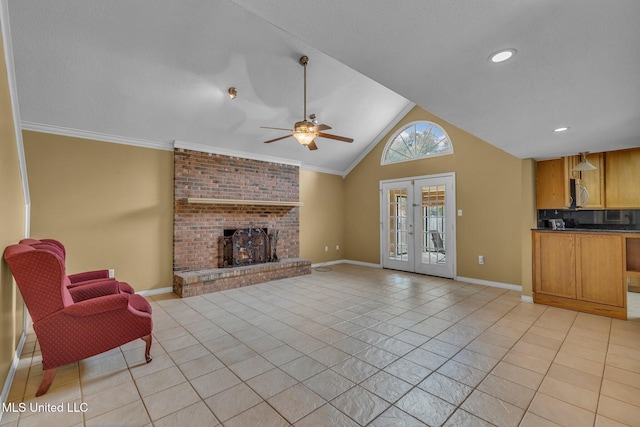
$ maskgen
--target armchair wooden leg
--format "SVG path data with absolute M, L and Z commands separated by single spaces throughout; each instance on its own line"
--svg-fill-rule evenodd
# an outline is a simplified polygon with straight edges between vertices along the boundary
M 152 360 L 152 356 L 150 355 L 150 351 L 152 340 L 152 335 L 148 335 L 141 338 L 146 343 L 145 354 L 145 358 L 147 363 L 151 362 Z
M 47 369 L 43 371 L 43 378 L 39 387 L 36 393 L 36 397 L 43 395 L 47 392 L 53 381 L 56 373 L 56 368 L 50 368 L 52 369 Z

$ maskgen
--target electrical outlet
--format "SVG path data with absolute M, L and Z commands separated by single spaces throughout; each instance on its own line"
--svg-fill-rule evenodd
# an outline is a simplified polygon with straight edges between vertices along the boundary
M 325 246 L 325 252 L 328 252 L 329 248 L 328 246 Z
M 336 251 L 339 251 L 340 249 L 339 245 L 336 245 Z
M 479 255 L 478 258 L 478 263 L 480 264 L 484 264 L 484 257 L 483 255 Z
M 114 278 L 115 276 L 115 271 L 114 269 L 110 269 L 108 270 L 109 278 Z

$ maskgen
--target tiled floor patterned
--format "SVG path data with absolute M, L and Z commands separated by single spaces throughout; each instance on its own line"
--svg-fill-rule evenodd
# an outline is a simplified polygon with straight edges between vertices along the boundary
M 142 340 L 59 369 L 51 390 L 43 397 L 33 397 L 41 378 L 41 357 L 33 334 L 29 335 L 8 399 L 17 405 L 23 401 L 27 410 L 3 413 L 1 426 L 252 426 L 519 426 L 640 426 L 640 318 L 622 321 L 522 302 L 518 292 L 381 269 L 342 264 L 311 275 L 190 298 L 153 298 L 154 322 L 153 362 L 144 364 Z M 61 413 L 28 408 L 35 403 L 65 406 Z M 630 305 L 640 312 L 639 294 L 630 296 Z

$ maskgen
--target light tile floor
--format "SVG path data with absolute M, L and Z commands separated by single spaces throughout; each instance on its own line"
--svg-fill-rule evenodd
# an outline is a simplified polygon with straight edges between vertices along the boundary
M 144 364 L 142 340 L 59 369 L 50 391 L 44 397 L 33 397 L 42 375 L 40 354 L 33 334 L 29 335 L 10 393 L 9 402 L 26 404 L 25 412 L 4 412 L 0 425 L 5 426 L 252 426 L 487 426 L 603 426 L 640 425 L 640 311 L 633 312 L 628 322 L 522 302 L 518 292 L 399 272 L 349 265 L 338 265 L 325 272 L 180 300 L 169 296 L 152 298 L 154 314 L 153 362 Z M 33 405 L 42 404 L 63 405 L 62 412 L 52 412 Z M 640 295 L 630 294 L 630 306 L 639 308 Z

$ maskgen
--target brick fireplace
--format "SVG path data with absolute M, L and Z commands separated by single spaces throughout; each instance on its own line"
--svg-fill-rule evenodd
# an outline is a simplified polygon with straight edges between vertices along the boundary
M 173 260 L 174 282 L 174 292 L 184 297 L 310 273 L 310 261 L 299 259 L 299 166 L 233 157 L 179 148 L 174 151 L 174 255 Z M 269 249 L 277 252 L 278 261 L 227 268 L 219 268 L 219 260 L 224 256 L 220 251 L 219 240 L 228 229 L 265 229 L 278 235 L 276 247 Z

